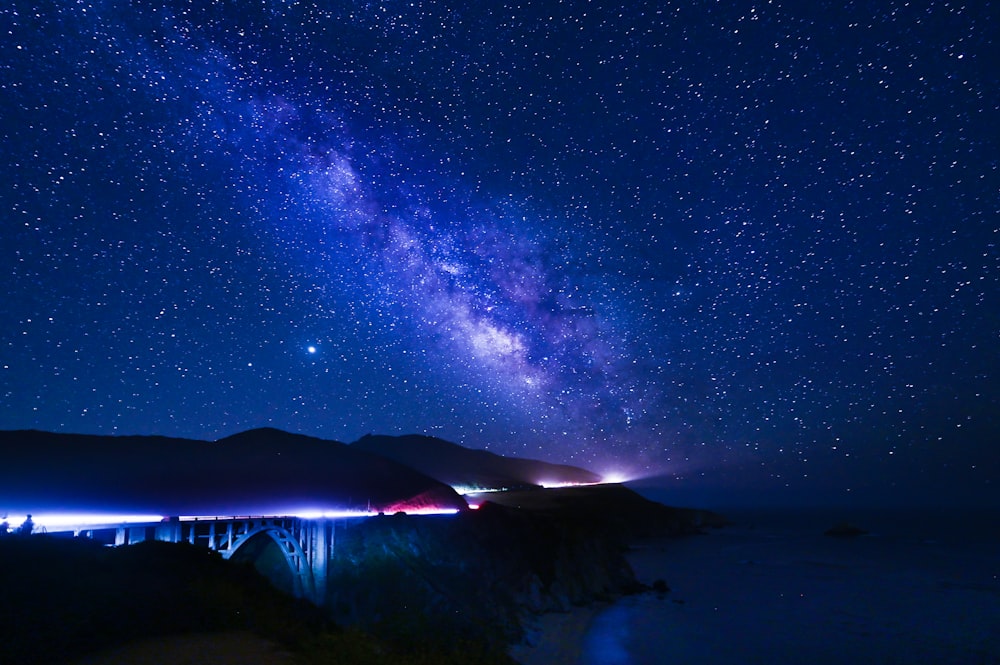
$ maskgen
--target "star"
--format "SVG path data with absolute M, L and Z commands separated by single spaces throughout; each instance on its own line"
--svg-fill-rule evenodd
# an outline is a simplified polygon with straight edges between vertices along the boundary
M 263 13 L 226 9 L 228 3 L 144 3 L 133 12 L 114 12 L 114 3 L 61 3 L 59 12 L 0 11 L 7 48 L 0 90 L 0 199 L 9 218 L 0 231 L 0 309 L 0 428 L 217 437 L 264 424 L 346 442 L 368 432 L 426 432 L 472 447 L 600 468 L 685 476 L 685 482 L 802 491 L 883 491 L 888 473 L 920 498 L 930 477 L 952 487 L 994 491 L 997 399 L 997 155 L 993 16 L 989 3 L 869 3 L 865 12 L 843 3 L 766 3 L 763 9 L 651 10 L 657 3 L 627 3 L 629 11 L 584 11 L 574 4 L 542 0 L 494 9 L 461 3 L 335 3 L 342 13 L 314 13 L 303 3 L 270 3 Z

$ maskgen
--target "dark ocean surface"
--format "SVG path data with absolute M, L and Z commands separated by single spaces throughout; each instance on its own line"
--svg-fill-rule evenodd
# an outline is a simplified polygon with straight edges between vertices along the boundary
M 585 665 L 648 665 L 664 663 L 699 664 L 870 663 L 1000 664 L 1000 512 L 980 509 L 870 509 L 854 508 L 759 510 L 744 508 L 721 510 L 735 522 L 732 526 L 689 538 L 639 543 L 630 558 L 641 582 L 665 581 L 672 590 L 666 594 L 647 593 L 622 599 L 596 616 L 586 634 L 581 662 Z M 824 535 L 825 530 L 846 520 L 869 533 L 847 539 Z

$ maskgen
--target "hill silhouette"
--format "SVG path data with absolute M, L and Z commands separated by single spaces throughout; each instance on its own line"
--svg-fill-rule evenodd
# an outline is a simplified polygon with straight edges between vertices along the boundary
M 601 482 L 601 476 L 581 468 L 536 460 L 501 456 L 487 451 L 466 448 L 439 438 L 419 435 L 391 436 L 379 435 L 367 435 L 352 444 L 352 448 L 380 455 L 397 461 L 453 487 L 463 487 L 479 489 L 507 489 L 537 487 L 542 485 L 587 484 Z
M 215 441 L 148 436 L 107 436 L 51 433 L 31 430 L 0 432 L 0 513 L 52 510 L 99 511 L 169 515 L 190 514 L 271 514 L 319 509 L 368 508 L 390 512 L 428 506 L 464 508 L 466 504 L 450 487 L 398 462 L 337 442 L 266 428 L 247 431 Z

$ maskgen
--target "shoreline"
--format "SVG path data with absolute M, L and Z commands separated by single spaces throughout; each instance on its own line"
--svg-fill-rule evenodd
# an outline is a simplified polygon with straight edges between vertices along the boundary
M 655 663 L 667 652 L 678 662 L 768 664 L 802 662 L 831 665 L 847 662 L 904 662 L 918 664 L 1000 663 L 1000 617 L 995 610 L 1000 584 L 995 556 L 996 539 L 983 524 L 972 537 L 928 537 L 961 533 L 950 523 L 932 531 L 918 522 L 917 530 L 906 525 L 859 522 L 872 530 L 870 535 L 838 539 L 823 534 L 830 525 L 823 518 L 802 523 L 761 522 L 735 525 L 685 538 L 652 538 L 633 541 L 626 556 L 639 582 L 648 585 L 661 578 L 670 588 L 669 593 L 629 595 L 595 616 L 583 639 L 584 651 L 578 665 L 609 662 L 608 653 L 639 665 Z
M 623 595 L 610 602 L 596 601 L 586 606 L 575 607 L 567 612 L 551 612 L 534 616 L 525 625 L 527 635 L 523 641 L 508 648 L 508 655 L 522 665 L 579 665 L 583 660 L 587 638 L 599 616 L 627 598 L 656 592 L 651 589 L 640 593 Z M 628 549 L 624 554 L 635 575 L 636 581 L 648 587 L 657 580 L 664 579 L 659 573 L 663 568 L 656 565 L 657 559 L 670 544 L 701 536 L 695 534 L 688 536 L 651 536 L 634 539 L 628 543 Z
M 595 618 L 614 603 L 596 602 L 588 606 L 576 607 L 567 612 L 551 612 L 535 616 L 526 622 L 525 630 L 528 634 L 523 641 L 508 648 L 508 655 L 522 665 L 577 665 L 581 660 L 586 636 Z

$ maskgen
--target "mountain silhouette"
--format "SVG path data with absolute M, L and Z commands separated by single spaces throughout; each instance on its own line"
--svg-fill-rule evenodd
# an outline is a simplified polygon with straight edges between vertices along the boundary
M 0 513 L 63 511 L 146 513 L 164 515 L 289 514 L 306 510 L 371 509 L 392 512 L 423 507 L 464 508 L 466 504 L 450 487 L 398 462 L 342 443 L 265 428 L 251 430 L 211 442 L 158 436 L 106 436 L 53 433 L 30 430 L 0 432 Z
M 466 448 L 439 438 L 419 435 L 391 436 L 369 434 L 354 442 L 350 447 L 395 460 L 453 487 L 484 489 L 509 489 L 566 484 L 587 484 L 601 482 L 601 476 L 581 468 L 536 460 L 501 456 L 487 451 Z

